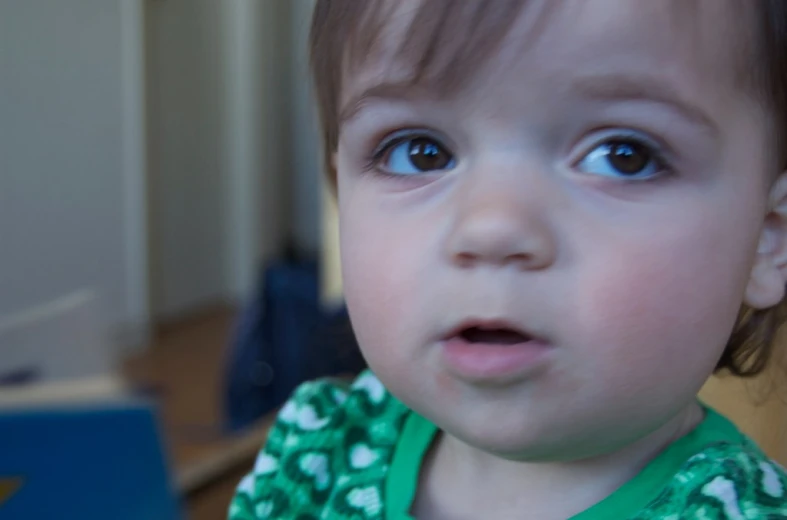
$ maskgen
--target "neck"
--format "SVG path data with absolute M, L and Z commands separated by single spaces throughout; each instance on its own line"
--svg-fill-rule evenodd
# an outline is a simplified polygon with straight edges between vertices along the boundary
M 445 433 L 438 438 L 424 465 L 414 508 L 418 518 L 440 519 L 491 518 L 489 504 L 495 504 L 494 514 L 502 518 L 521 518 L 521 511 L 528 511 L 529 517 L 543 519 L 565 519 L 577 514 L 604 499 L 632 478 L 669 445 L 695 428 L 702 420 L 704 413 L 698 403 L 694 403 L 652 433 L 612 452 L 576 461 L 531 463 L 504 459 L 477 449 Z

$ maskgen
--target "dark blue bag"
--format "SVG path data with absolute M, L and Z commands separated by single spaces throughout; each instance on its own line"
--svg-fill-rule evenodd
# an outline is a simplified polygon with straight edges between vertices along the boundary
M 226 378 L 225 408 L 227 425 L 231 430 L 239 430 L 282 405 L 300 383 L 322 376 L 358 373 L 365 365 L 355 343 L 346 309 L 326 314 L 320 306 L 318 266 L 316 262 L 290 260 L 271 265 L 265 272 L 261 290 L 243 311 L 237 328 Z
M 302 368 L 305 355 L 304 348 L 319 319 L 319 288 L 316 262 L 284 262 L 269 266 L 264 273 L 260 291 L 242 312 L 235 335 L 227 377 L 226 412 L 228 427 L 233 430 L 242 428 L 282 404 L 298 384 L 305 380 Z

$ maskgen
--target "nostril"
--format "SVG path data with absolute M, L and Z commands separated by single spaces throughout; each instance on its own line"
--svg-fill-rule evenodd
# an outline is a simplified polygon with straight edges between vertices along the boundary
M 459 267 L 466 268 L 473 267 L 477 260 L 477 258 L 475 255 L 468 253 L 460 253 L 455 256 L 455 262 Z
M 545 262 L 535 255 L 522 253 L 511 255 L 505 258 L 503 263 L 515 265 L 522 270 L 537 270 L 547 266 L 550 262 Z
M 477 201 L 474 199 L 472 207 L 465 208 L 457 214 L 457 218 L 452 222 L 445 240 L 445 252 L 449 255 L 448 259 L 452 264 L 463 268 L 479 266 L 485 264 L 492 266 L 509 266 L 524 270 L 539 270 L 549 266 L 555 259 L 557 253 L 555 237 L 550 226 L 541 218 L 538 207 L 524 207 L 518 201 L 515 206 L 502 200 Z
M 536 263 L 537 261 L 535 256 L 523 253 L 504 256 L 496 258 L 482 258 L 481 256 L 465 252 L 454 255 L 454 260 L 455 264 L 462 268 L 470 268 L 482 262 L 499 266 L 514 265 L 523 270 L 537 269 Z

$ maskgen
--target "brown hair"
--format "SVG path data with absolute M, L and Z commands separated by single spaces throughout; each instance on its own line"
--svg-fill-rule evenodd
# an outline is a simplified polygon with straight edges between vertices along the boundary
M 418 8 L 398 50 L 399 54 L 413 59 L 410 81 L 414 84 L 427 84 L 447 93 L 458 87 L 466 73 L 492 53 L 499 46 L 528 0 L 425 0 Z M 322 127 L 324 162 L 332 184 L 336 181 L 331 159 L 338 146 L 342 79 L 347 70 L 358 66 L 375 52 L 386 21 L 398 3 L 378 0 L 317 0 L 312 21 L 310 37 L 311 66 Z M 781 116 L 774 118 L 774 159 L 781 173 L 787 166 L 787 0 L 737 0 L 737 6 L 756 9 L 756 23 L 749 33 L 756 36 L 755 59 L 761 64 L 749 72 L 748 83 L 754 87 L 768 110 Z M 775 348 L 778 330 L 787 319 L 787 299 L 771 308 L 759 311 L 742 306 L 736 325 L 716 368 L 743 377 L 754 377 L 766 368 Z M 546 2 L 537 19 L 546 16 L 553 2 Z M 535 19 L 531 25 L 535 31 L 542 25 Z M 680 0 L 675 5 L 685 7 L 693 4 Z

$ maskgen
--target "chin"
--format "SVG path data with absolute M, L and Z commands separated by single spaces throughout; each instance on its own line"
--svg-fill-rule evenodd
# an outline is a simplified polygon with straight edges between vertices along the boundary
M 425 414 L 426 417 L 435 417 L 431 419 L 449 436 L 475 449 L 503 458 L 512 460 L 543 461 L 562 456 L 559 453 L 565 451 L 560 447 L 565 445 L 562 439 L 551 434 L 555 429 L 518 417 L 505 417 L 500 419 L 488 418 L 481 420 L 468 416 L 460 417 L 439 417 L 439 413 L 433 415 Z

